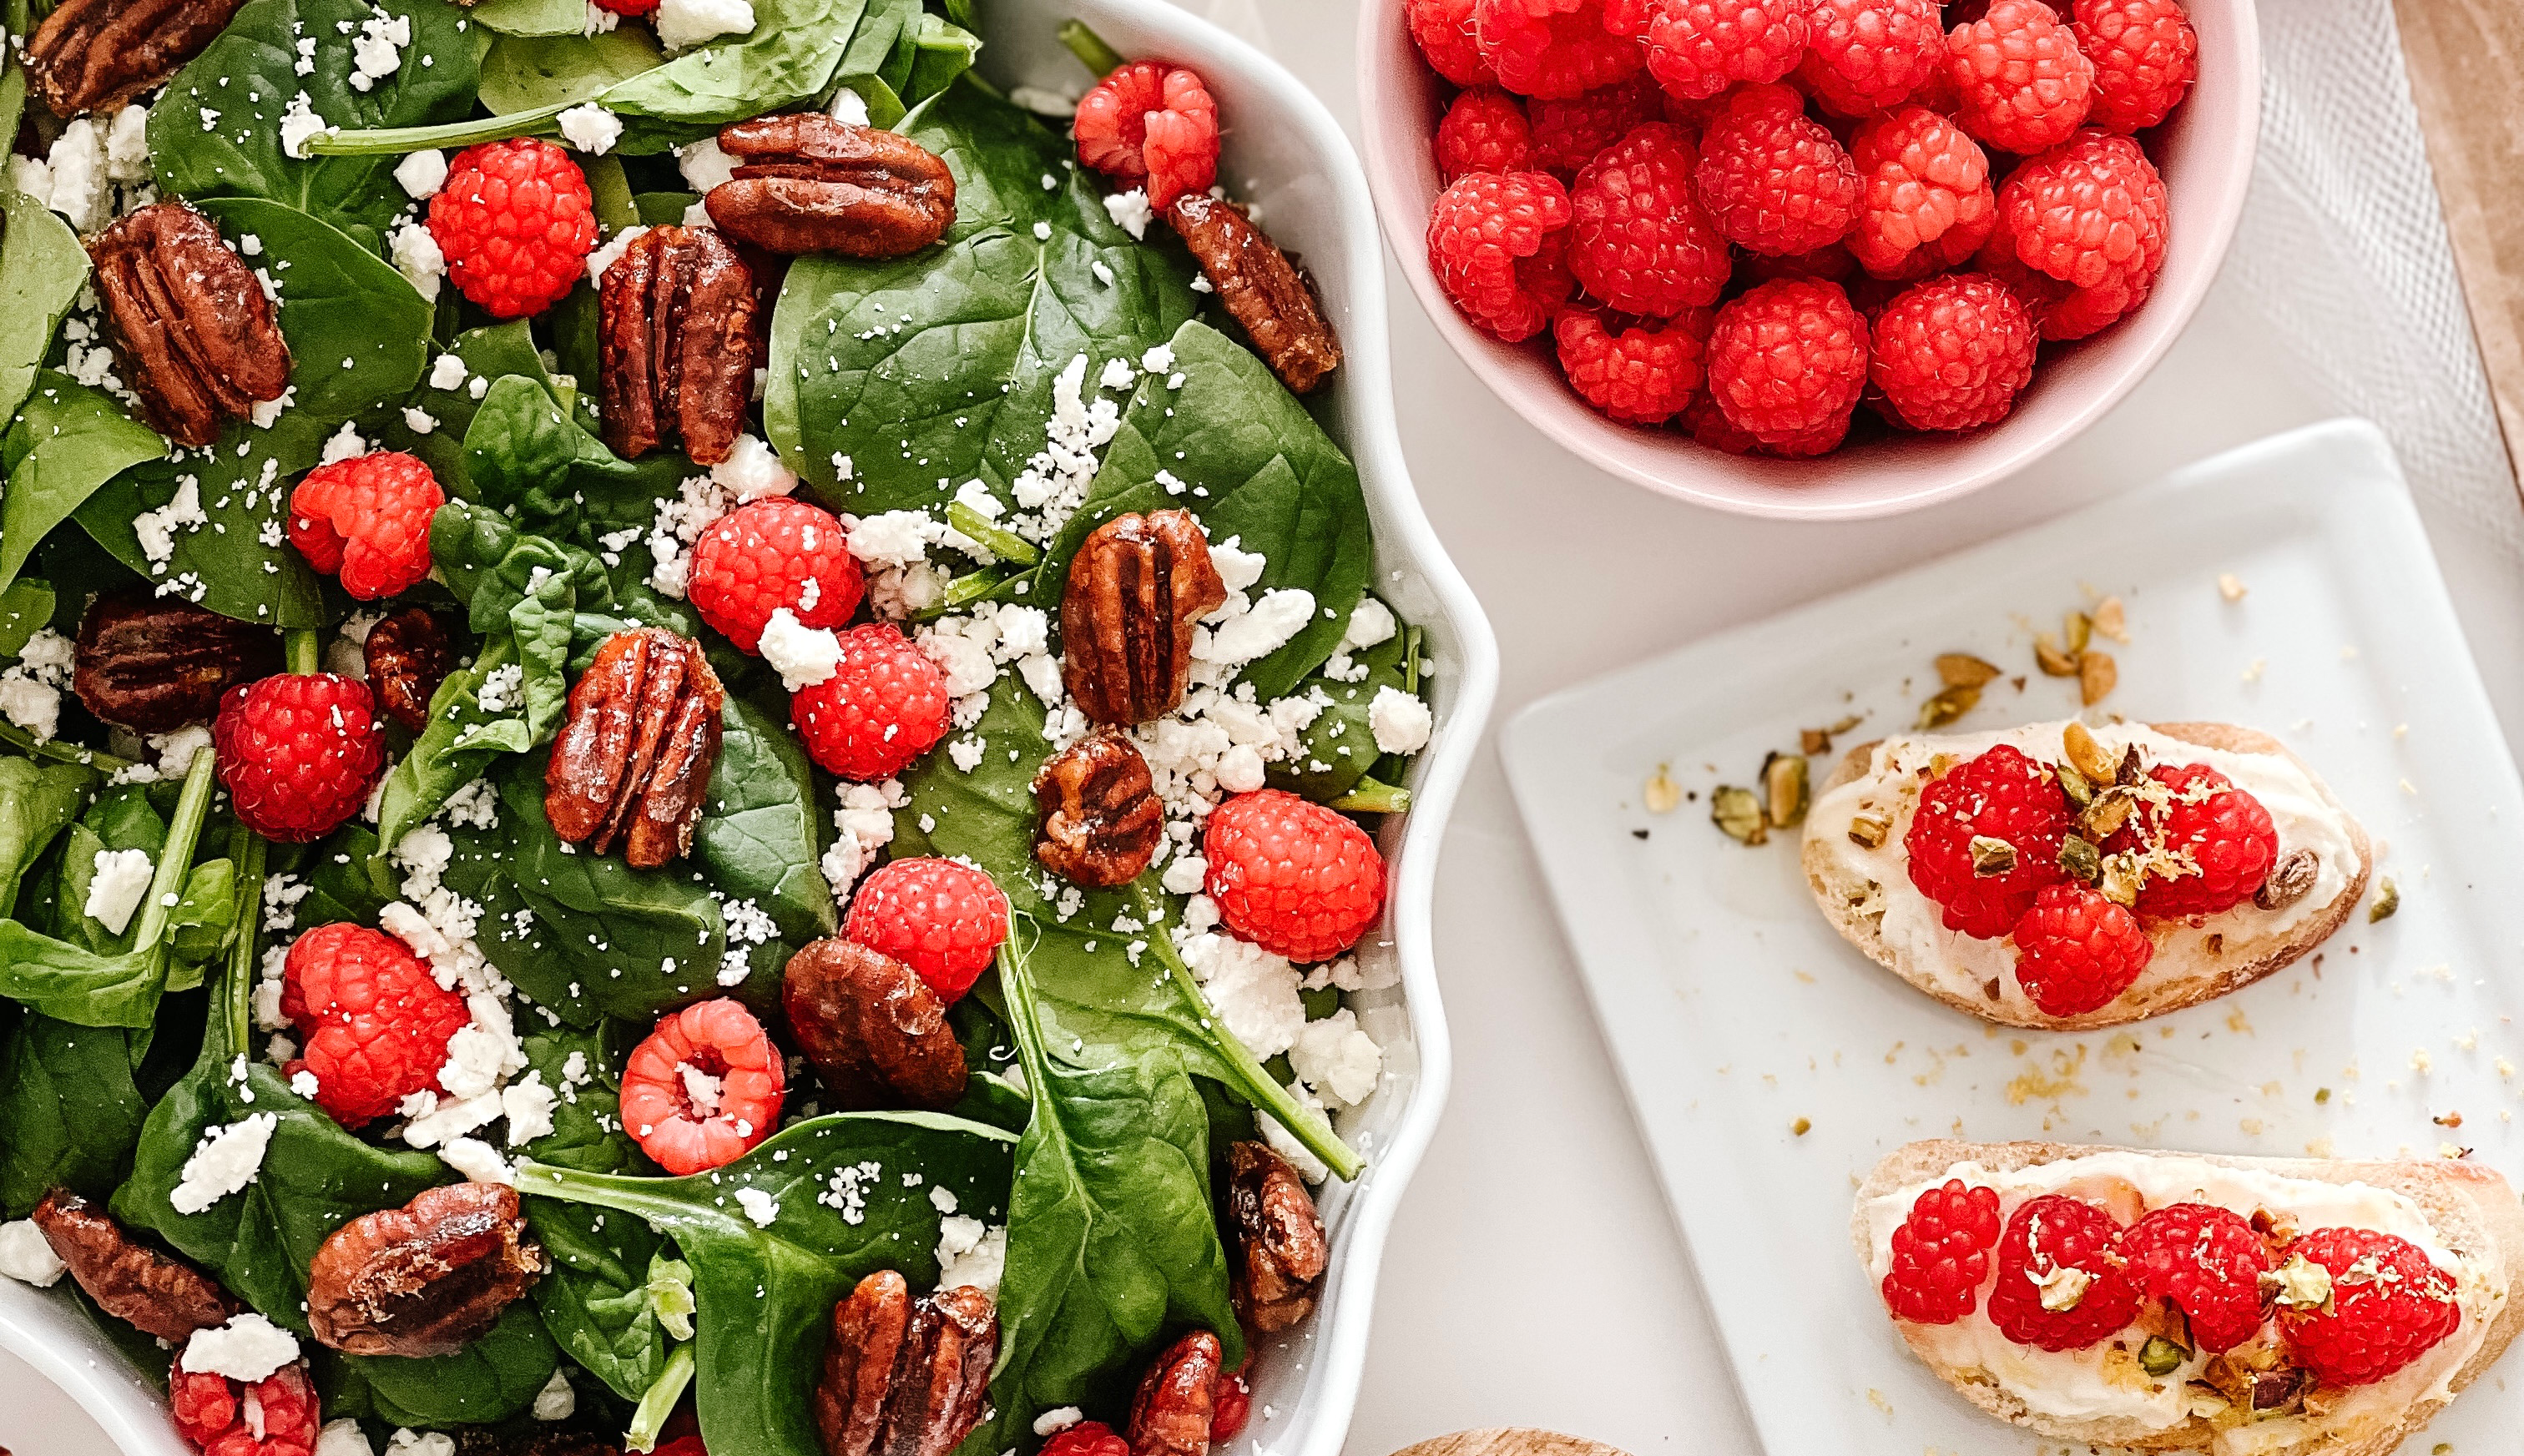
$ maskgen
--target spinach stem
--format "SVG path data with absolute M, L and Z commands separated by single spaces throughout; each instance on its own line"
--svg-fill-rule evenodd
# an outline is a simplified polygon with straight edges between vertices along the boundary
M 1371 777 L 1362 779 L 1346 794 L 1330 801 L 1328 806 L 1344 813 L 1375 813 L 1380 814 L 1408 812 L 1412 796 L 1407 788 L 1383 783 Z
M 316 674 L 321 671 L 321 637 L 317 631 L 311 629 L 290 630 L 284 634 L 284 649 L 288 672 L 299 675 Z
M 163 846 L 133 942 L 134 948 L 164 956 L 160 944 L 167 924 L 178 902 L 211 800 L 216 752 L 209 747 L 196 750 Z
M 0 720 L 0 744 L 7 744 L 37 759 L 84 766 L 106 772 L 131 766 L 132 760 L 57 740 L 36 741 L 31 734 L 10 723 Z
M 1064 23 L 1057 30 L 1058 38 L 1099 81 L 1126 64 L 1127 60 L 1082 21 L 1073 19 Z
M 237 868 L 237 909 L 236 938 L 230 948 L 225 977 L 218 991 L 217 1013 L 227 1051 L 242 1050 L 247 1043 L 251 1018 L 251 995 L 257 977 L 257 943 L 267 849 L 267 842 L 240 825 L 232 839 L 232 852 Z
M 992 595 L 1010 578 L 1009 574 L 995 567 L 979 570 L 951 580 L 944 590 L 938 602 L 921 614 L 922 619 L 932 618 Z
M 1034 545 L 1014 533 L 997 526 L 971 506 L 959 501 L 948 505 L 948 526 L 979 544 L 998 558 L 1022 566 L 1032 566 L 1039 561 L 1041 554 Z
M 646 1453 L 654 1450 L 662 1427 L 694 1376 L 695 1362 L 692 1342 L 684 1341 L 674 1347 L 659 1378 L 645 1393 L 637 1406 L 625 1434 L 625 1444 L 632 1451 Z
M 562 103 L 495 117 L 424 126 L 330 130 L 309 137 L 301 147 L 307 155 L 373 155 L 404 154 L 418 150 L 456 148 L 526 135 L 558 136 L 557 117 L 567 106 Z

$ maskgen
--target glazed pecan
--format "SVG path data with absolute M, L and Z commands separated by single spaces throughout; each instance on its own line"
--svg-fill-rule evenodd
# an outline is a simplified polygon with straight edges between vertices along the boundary
M 66 0 L 49 14 L 27 41 L 24 55 L 30 87 L 58 117 L 69 119 L 86 111 L 109 111 L 167 80 L 225 27 L 243 0 Z
M 1312 1312 L 1329 1263 L 1326 1236 L 1314 1203 L 1295 1170 L 1263 1142 L 1238 1141 L 1228 1147 L 1222 1225 L 1228 1246 L 1232 1299 L 1239 1320 L 1251 1330 L 1267 1334 L 1288 1329 Z
M 717 144 L 738 162 L 730 180 L 710 189 L 704 202 L 712 220 L 721 229 L 777 255 L 831 253 L 869 260 L 900 257 L 937 242 L 955 218 L 955 182 L 944 161 L 899 134 L 842 122 L 820 112 L 760 117 L 722 128 Z
M 1218 1388 L 1224 1373 L 1222 1346 L 1214 1334 L 1195 1330 L 1179 1338 L 1144 1374 L 1135 1395 L 1124 1433 L 1133 1456 L 1207 1456 Z
M 884 1270 L 866 1277 L 836 1308 L 813 1401 L 814 1416 L 826 1456 L 946 1456 L 978 1423 L 987 1405 L 989 1378 L 999 1333 L 993 1298 L 977 1288 L 961 1286 L 915 1298 L 900 1274 Z
M 633 459 L 677 440 L 694 462 L 722 463 L 745 427 L 760 332 L 753 276 L 715 229 L 663 226 L 641 233 L 603 274 L 600 293 L 601 417 L 605 441 L 617 455 Z
M 549 1267 L 542 1249 L 529 1240 L 517 1193 L 502 1184 L 465 1183 L 426 1189 L 403 1207 L 364 1214 L 342 1226 L 320 1245 L 308 1273 L 307 1315 L 316 1339 L 330 1347 L 362 1355 L 432 1356 L 453 1353 L 485 1332 Z
M 68 1189 L 50 1189 L 29 1216 L 80 1287 L 106 1312 L 156 1337 L 179 1345 L 198 1330 L 218 1327 L 244 1308 L 207 1276 L 180 1261 L 137 1241 L 99 1206 Z
M 721 743 L 723 692 L 699 644 L 660 627 L 618 632 L 600 646 L 593 661 L 569 692 L 565 720 L 548 759 L 545 810 L 555 834 L 567 843 L 588 842 L 602 854 L 622 839 L 626 862 L 641 868 L 655 868 L 688 852 Z
M 1040 814 L 1034 854 L 1044 866 L 1084 886 L 1106 888 L 1128 884 L 1150 864 L 1164 830 L 1164 816 L 1146 761 L 1137 747 L 1120 733 L 1100 731 L 1084 738 L 1044 763 L 1032 783 Z
M 372 625 L 364 647 L 364 667 L 371 690 L 384 710 L 416 735 L 427 726 L 430 700 L 456 664 L 456 653 L 447 625 L 436 613 L 414 606 L 398 610 Z
M 283 665 L 279 639 L 273 631 L 217 614 L 175 597 L 155 597 L 144 587 L 97 597 L 83 613 L 74 647 L 73 690 L 94 716 L 144 734 L 162 734 L 215 717 L 221 695 L 231 686 L 278 673 Z
M 291 358 L 268 298 L 245 262 L 203 215 L 181 202 L 161 202 L 139 209 L 109 225 L 87 244 L 119 369 L 155 428 L 179 444 L 198 447 L 214 443 L 224 419 L 247 417 L 256 404 L 279 399 L 287 385 Z
M 968 1077 L 963 1048 L 946 1022 L 945 1003 L 908 966 L 872 948 L 837 937 L 810 943 L 790 959 L 784 974 L 783 999 L 793 1038 L 842 1110 L 947 1109 L 962 1096 Z
M 1095 529 L 1081 545 L 1071 563 L 1061 602 L 1064 682 L 1088 718 L 1098 723 L 1127 726 L 1165 715 L 1180 704 L 1187 684 L 1194 624 L 1226 601 L 1226 589 L 1211 560 L 1206 535 L 1189 511 L 1172 510 L 1120 515 Z
M 1246 332 L 1258 352 L 1292 392 L 1302 395 L 1316 389 L 1342 361 L 1338 343 L 1308 279 L 1239 207 L 1199 193 L 1186 193 L 1168 209 L 1168 219 L 1210 280 L 1220 302 Z

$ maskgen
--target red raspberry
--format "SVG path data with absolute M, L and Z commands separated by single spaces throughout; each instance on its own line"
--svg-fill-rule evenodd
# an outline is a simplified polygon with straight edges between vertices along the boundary
M 1663 93 L 1646 77 L 1636 77 L 1571 98 L 1532 100 L 1527 107 L 1532 145 L 1532 167 L 1571 177 L 1639 125 L 1666 119 Z
M 2123 1228 L 2109 1212 L 2073 1197 L 2054 1194 L 2032 1198 L 2014 1210 L 1998 1244 L 1998 1276 L 1987 1302 L 1988 1318 L 2009 1340 L 2056 1352 L 2094 1346 L 2130 1325 L 2143 1300 L 2118 1249 Z M 2045 1298 L 2065 1307 L 2045 1308 Z
M 1717 302 L 1731 269 L 1727 246 L 1698 200 L 1693 178 L 1697 158 L 1689 135 L 1672 123 L 1654 122 L 1639 126 L 1582 170 L 1572 192 L 1571 268 L 1589 293 L 1616 310 L 1659 318 Z
M 948 730 L 952 706 L 943 669 L 892 623 L 871 622 L 838 633 L 842 653 L 832 677 L 792 695 L 792 717 L 813 761 L 828 771 L 856 782 L 874 782 L 894 775 L 932 748 Z
M 2014 169 L 1997 194 L 2002 228 L 2010 237 L 2015 257 L 2027 267 L 2078 288 L 2093 288 L 2113 280 L 2153 276 L 2161 266 L 2168 221 L 2165 192 L 2160 176 L 2132 138 L 2089 129 Z
M 384 766 L 385 747 L 368 688 L 360 681 L 332 674 L 280 674 L 232 688 L 224 697 L 213 729 L 218 777 L 231 796 L 234 814 L 263 838 L 283 842 L 307 842 L 322 838 L 359 810 Z
M 2007 936 L 2031 907 L 2040 890 L 2063 879 L 2057 858 L 2069 822 L 2068 802 L 2052 770 L 2004 743 L 1947 770 L 1924 788 L 1904 841 L 1912 885 L 1941 906 L 1944 927 L 1980 939 L 1995 940 Z M 1998 874 L 1977 873 L 1969 845 L 1976 837 L 2003 841 L 2014 850 L 2014 866 Z
M 1072 126 L 1081 161 L 1125 189 L 1145 184 L 1150 206 L 1162 215 L 1180 194 L 1204 192 L 1214 183 L 1220 147 L 1217 108 L 1201 77 L 1190 70 L 1161 61 L 1143 61 L 1120 66 L 1082 98 Z
M 657 9 L 662 0 L 591 0 L 600 8 L 616 15 L 631 17 L 649 15 Z
M 787 497 L 766 497 L 742 505 L 712 524 L 693 546 L 687 598 L 705 622 L 749 655 L 757 652 L 761 632 L 775 610 L 786 607 L 807 628 L 839 628 L 850 618 L 863 595 L 862 572 L 847 548 L 847 529 L 838 517 L 806 502 Z
M 1480 55 L 1474 33 L 1474 0 L 1405 0 L 1405 19 L 1410 33 L 1431 67 L 1448 82 L 1464 87 L 1496 82 L 1496 77 Z
M 1478 173 L 1460 178 L 1440 193 L 1433 207 L 1428 237 L 1431 267 L 1450 300 L 1481 331 L 1507 342 L 1519 342 L 1541 330 L 1573 288 L 1564 258 L 1572 208 L 1568 194 L 1557 179 L 1542 171 L 1501 174 Z
M 1517 172 L 1534 169 L 1532 137 L 1524 107 L 1515 97 L 1495 86 L 1484 85 L 1459 93 L 1438 125 L 1433 142 L 1435 161 L 1443 184 L 1473 172 Z
M 2045 341 L 2066 341 L 2088 337 L 2134 312 L 2152 291 L 2153 275 L 2139 280 L 2116 275 L 2092 288 L 2077 288 L 2025 266 L 2015 254 L 2014 236 L 2001 224 L 1977 256 L 1976 267 L 1999 281 L 2017 297 Z
M 1675 422 L 1698 444 L 1732 455 L 1745 456 L 1769 453 L 1760 441 L 1728 421 L 1708 393 L 1704 391 L 1694 396 Z
M 1559 315 L 1554 327 L 1559 362 L 1574 390 L 1590 405 L 1620 423 L 1660 425 L 1687 405 L 1701 383 L 1703 350 L 1713 316 L 1709 310 L 1691 310 L 1668 322 L 1643 324 L 1611 333 L 1599 314 L 1574 308 Z
M 2094 64 L 2095 79 L 2088 124 L 2126 134 L 2158 124 L 2179 104 L 2196 77 L 2198 39 L 2179 0 L 2076 0 L 2071 29 L 2080 51 Z
M 1218 904 L 1222 920 L 1231 934 L 1301 964 L 1328 960 L 1349 949 L 1381 914 L 1385 893 L 1385 867 L 1372 840 L 1359 826 L 1334 810 L 1282 791 L 1268 789 L 1230 797 L 1210 814 L 1204 833 L 1205 891 Z
M 1227 1442 L 1240 1432 L 1249 1420 L 1252 1403 L 1250 1387 L 1242 1369 L 1221 1376 L 1215 1390 L 1213 1412 L 1209 1433 L 1211 1446 L 1225 1455 Z
M 2013 931 L 2018 953 L 2015 979 L 2041 1013 L 2054 1018 L 2075 1017 L 2107 1005 L 2132 985 L 2152 959 L 2154 945 L 2131 911 L 2083 884 L 2065 881 L 2045 886 Z
M 2165 791 L 2160 801 L 2151 794 L 2105 847 L 2108 852 L 2139 852 L 2146 872 L 2135 909 L 2146 915 L 2173 919 L 2219 913 L 2251 898 L 2266 880 L 2277 856 L 2278 841 L 2270 814 L 2257 799 L 2209 766 L 2196 763 L 2179 767 L 2157 765 L 2148 776 Z
M 1083 1421 L 1052 1435 L 1038 1451 L 1037 1456 L 1130 1456 L 1131 1444 L 1102 1422 Z M 1217 1418 L 1213 1413 L 1213 1432 Z
M 784 1060 L 752 1013 L 734 998 L 718 997 L 667 1013 L 632 1052 L 621 1075 L 619 1118 L 646 1154 L 671 1174 L 681 1176 L 718 1167 L 743 1155 L 776 1130 L 784 1096 Z
M 1665 89 L 1689 101 L 1713 97 L 1739 81 L 1768 82 L 1781 78 L 1798 65 L 1808 42 L 1811 0 L 1645 0 L 1633 8 L 1644 24 L 1634 31 L 1645 41 L 1647 68 Z
M 1948 37 L 1948 72 L 1956 87 L 1960 105 L 1958 120 L 1973 137 L 2002 150 L 2030 156 L 2066 139 L 2087 117 L 2095 71 L 2059 16 L 2039 0 L 1996 0 L 1982 20 L 1956 25 Z
M 432 565 L 428 535 L 434 513 L 447 499 L 427 464 L 411 455 L 383 450 L 318 466 L 310 472 L 293 490 L 286 532 L 291 545 L 320 573 L 339 576 L 344 590 L 356 600 L 370 601 L 400 594 L 425 579 Z
M 1636 74 L 1645 63 L 1639 47 L 1629 36 L 1609 29 L 1604 0 L 1475 0 L 1475 33 L 1481 55 L 1506 89 L 1536 98 L 1572 98 Z
M 2006 416 L 2032 374 L 2040 336 L 2022 305 L 2009 289 L 1983 274 L 1946 274 L 1910 287 L 1874 315 L 1870 328 L 1872 355 L 1869 379 L 1901 425 L 1919 430 L 1960 430 L 1992 423 Z
M 559 146 L 537 138 L 521 137 L 468 147 L 453 158 L 442 190 L 431 199 L 426 225 L 448 263 L 448 273 L 464 297 L 496 317 L 510 318 L 536 315 L 563 298 L 581 277 L 598 234 L 591 193 L 582 170 Z
M 1860 117 L 1881 111 L 1912 97 L 1945 64 L 1946 48 L 1937 0 L 1816 0 L 1811 13 L 1808 48 L 1794 74 L 1825 109 L 1839 116 Z
M 1851 141 L 1852 159 L 1861 178 L 1861 192 L 1848 246 L 1871 275 L 1889 278 L 1920 277 L 1966 260 L 1988 238 L 1997 217 L 1987 159 L 1979 146 L 1948 118 L 1919 105 L 1905 106 L 1862 123 Z
M 1850 228 L 1860 185 L 1855 166 L 1830 132 L 1805 115 L 1803 95 L 1784 82 L 1738 86 L 1708 123 L 1700 140 L 1696 178 L 1700 199 L 1721 234 L 1759 255 L 1785 256 L 1807 253 L 1835 242 Z
M 304 1041 L 303 1054 L 284 1069 L 293 1076 L 303 1068 L 317 1080 L 313 1099 L 345 1127 L 356 1129 L 394 1112 L 407 1095 L 436 1087 L 451 1038 L 471 1019 L 463 997 L 439 984 L 428 965 L 392 935 L 349 923 L 332 923 L 307 931 L 292 944 L 285 957 L 280 1011 Z
M 1746 285 L 1781 278 L 1798 278 L 1843 282 L 1859 271 L 1856 259 L 1842 243 L 1836 241 L 1811 251 L 1782 257 L 1771 257 L 1748 253 L 1738 260 L 1735 280 Z M 1865 308 L 1854 295 L 1852 301 L 1865 314 Z
M 206 1456 L 312 1456 L 321 1423 L 319 1398 L 303 1361 L 283 1366 L 260 1382 L 240 1383 L 213 1372 L 185 1372 L 179 1354 L 170 1374 L 170 1408 L 180 1436 Z
M 2437 1266 L 2421 1248 L 2400 1238 L 2377 1231 L 2338 1227 L 2314 1230 L 2289 1244 L 2280 1272 L 2285 1283 L 2278 1297 L 2278 1322 L 2292 1353 L 2325 1384 L 2351 1386 L 2378 1383 L 2403 1368 L 2459 1328 L 2462 1316 L 2455 1279 Z M 2328 1274 L 2328 1298 L 2296 1302 L 2290 1294 L 2311 1281 L 2287 1277 L 2316 1267 Z
M 1994 1189 L 1951 1180 L 1921 1192 L 1891 1239 L 1891 1266 L 1881 1282 L 1881 1293 L 1894 1316 L 1915 1323 L 1940 1325 L 1956 1323 L 1972 1312 L 1991 1266 L 1989 1251 L 2000 1236 L 1999 1197 Z
M 2276 1265 L 2265 1239 L 2242 1216 L 2219 1206 L 2182 1202 L 2147 1214 L 2123 1236 L 2121 1249 L 2144 1298 L 2168 1300 L 2184 1313 L 2194 1346 L 2211 1352 L 2224 1352 L 2252 1337 L 2264 1322 L 2264 1306 L 2259 1289 L 2259 1276 Z
M 1720 310 L 1710 341 L 1707 365 L 1708 388 L 1728 420 L 1773 450 L 1816 455 L 1839 442 L 1867 378 L 1868 327 L 1837 284 L 1806 279 L 1782 279 L 1759 284 Z
M 987 873 L 959 860 L 932 857 L 893 859 L 869 874 L 854 893 L 844 931 L 846 938 L 880 951 L 910 967 L 933 991 L 949 1003 L 962 997 L 989 965 L 1009 931 L 1009 902 Z

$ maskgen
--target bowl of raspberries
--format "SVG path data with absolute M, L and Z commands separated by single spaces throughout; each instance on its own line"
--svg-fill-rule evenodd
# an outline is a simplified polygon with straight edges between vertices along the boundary
M 2130 391 L 2171 345 L 2213 280 L 2247 193 L 2258 124 L 2257 40 L 2249 0 L 1386 0 L 1363 9 L 1361 91 L 1367 168 L 1389 241 L 1438 328 L 1488 386 L 1528 419 L 1592 463 L 1661 492 L 1739 513 L 1811 519 L 1878 516 L 1956 497 L 2016 471 L 2082 430 Z

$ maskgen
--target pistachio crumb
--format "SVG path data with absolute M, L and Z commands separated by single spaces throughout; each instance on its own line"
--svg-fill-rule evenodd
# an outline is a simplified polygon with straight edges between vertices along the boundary
M 2229 603 L 2237 603 L 2243 600 L 2247 594 L 2248 589 L 2237 576 L 2230 572 L 2219 574 L 2216 580 L 2217 589 L 2224 600 Z
M 1812 1128 L 1812 1123 L 1809 1118 L 1800 1116 L 1791 1123 L 1791 1131 L 1794 1136 L 1802 1137 L 1808 1134 Z
M 1673 811 L 1681 801 L 1680 785 L 1671 776 L 1670 765 L 1662 762 L 1646 782 L 1643 792 L 1644 806 L 1651 812 L 1661 814 Z
M 2383 877 L 2378 883 L 2377 892 L 2369 907 L 2367 918 L 2370 924 L 2382 921 L 2391 917 L 2399 910 L 2400 895 L 2395 881 L 2390 877 Z

